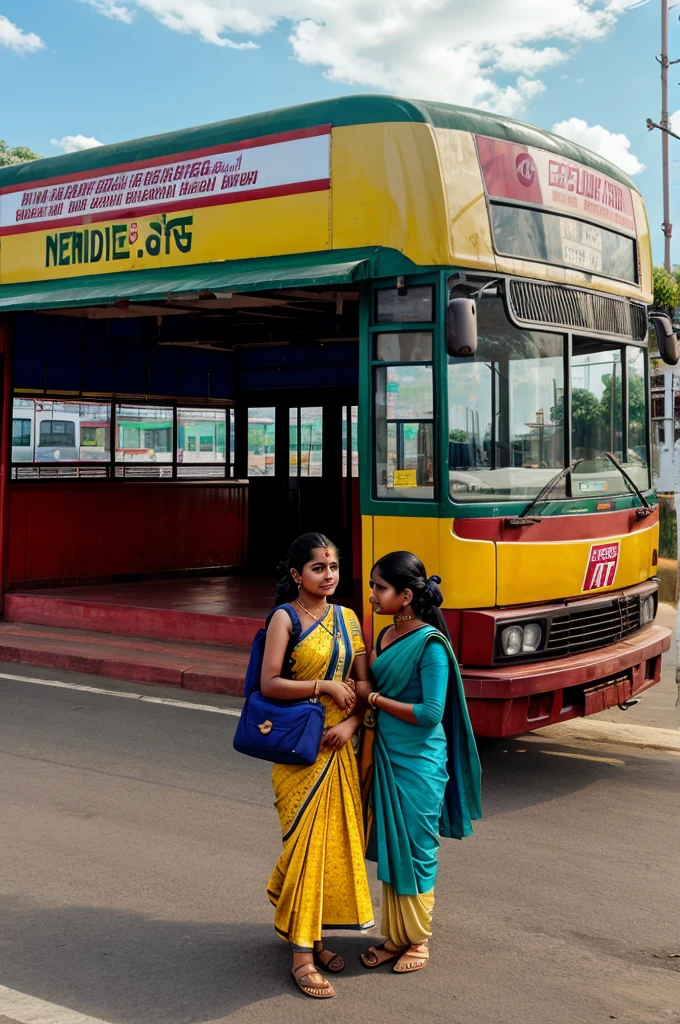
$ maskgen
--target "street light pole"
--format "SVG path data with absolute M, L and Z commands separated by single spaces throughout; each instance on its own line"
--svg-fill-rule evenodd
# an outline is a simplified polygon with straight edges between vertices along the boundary
M 671 249 L 672 225 L 670 221 L 670 195 L 668 134 L 670 127 L 668 108 L 668 71 L 669 67 L 668 46 L 669 0 L 662 0 L 661 51 L 661 81 L 662 103 L 660 126 L 661 126 L 663 182 L 663 223 L 662 228 L 664 236 L 664 265 L 667 272 L 672 272 Z

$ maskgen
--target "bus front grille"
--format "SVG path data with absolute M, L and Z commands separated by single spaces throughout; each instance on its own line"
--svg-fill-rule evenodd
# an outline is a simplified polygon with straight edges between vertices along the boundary
M 553 617 L 550 624 L 545 653 L 552 655 L 568 655 L 603 647 L 616 642 L 640 629 L 640 605 L 637 597 L 621 597 L 616 600 L 580 611 L 575 609 L 565 614 Z
M 553 284 L 513 279 L 509 283 L 508 296 L 511 315 L 519 322 L 598 332 L 642 341 L 647 335 L 647 313 L 643 305 L 600 293 Z

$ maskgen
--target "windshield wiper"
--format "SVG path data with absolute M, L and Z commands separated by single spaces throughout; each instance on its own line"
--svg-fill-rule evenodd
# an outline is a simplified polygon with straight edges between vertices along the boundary
M 608 452 L 604 452 L 605 457 L 614 465 L 624 478 L 627 483 L 631 486 L 634 492 L 643 504 L 636 509 L 636 514 L 639 519 L 646 518 L 654 511 L 647 500 L 633 480 L 612 454 Z
M 541 522 L 541 517 L 529 515 L 540 502 L 544 501 L 557 484 L 570 475 L 575 468 L 585 460 L 579 459 L 574 461 L 570 466 L 565 467 L 556 474 L 531 501 L 521 513 L 519 517 L 507 518 L 504 522 L 506 526 L 517 527 L 530 525 Z

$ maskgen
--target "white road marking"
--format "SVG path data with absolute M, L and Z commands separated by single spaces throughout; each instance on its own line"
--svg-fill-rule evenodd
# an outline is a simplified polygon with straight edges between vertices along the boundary
M 138 700 L 144 702 L 191 710 L 195 710 L 240 717 L 241 713 L 240 709 L 226 708 L 174 699 L 151 696 L 134 692 L 114 691 L 98 687 L 58 680 L 51 680 L 14 674 L 0 673 L 0 679 L 4 679 L 52 687 L 62 688 L 102 695 Z
M 0 1014 L 15 1020 L 22 1024 L 108 1024 L 106 1022 L 48 1002 L 0 985 Z

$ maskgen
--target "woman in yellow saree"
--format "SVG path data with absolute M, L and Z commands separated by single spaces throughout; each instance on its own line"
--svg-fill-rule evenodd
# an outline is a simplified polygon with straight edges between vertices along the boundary
M 336 547 L 321 534 L 311 533 L 298 538 L 291 547 L 285 575 L 277 588 L 279 603 L 286 605 L 273 615 L 268 628 L 261 677 L 261 691 L 265 697 L 287 700 L 317 697 L 325 708 L 325 729 L 318 758 L 313 765 L 275 765 L 272 776 L 284 847 L 268 884 L 268 896 L 275 908 L 276 933 L 293 947 L 293 978 L 304 993 L 315 998 L 329 998 L 336 993 L 317 968 L 336 973 L 344 968 L 343 958 L 323 948 L 322 928 L 371 928 L 373 916 L 363 854 L 364 840 L 359 777 L 351 740 L 362 719 L 356 706 L 354 680 L 368 680 L 366 653 L 358 619 L 352 610 L 328 603 L 340 580 Z

